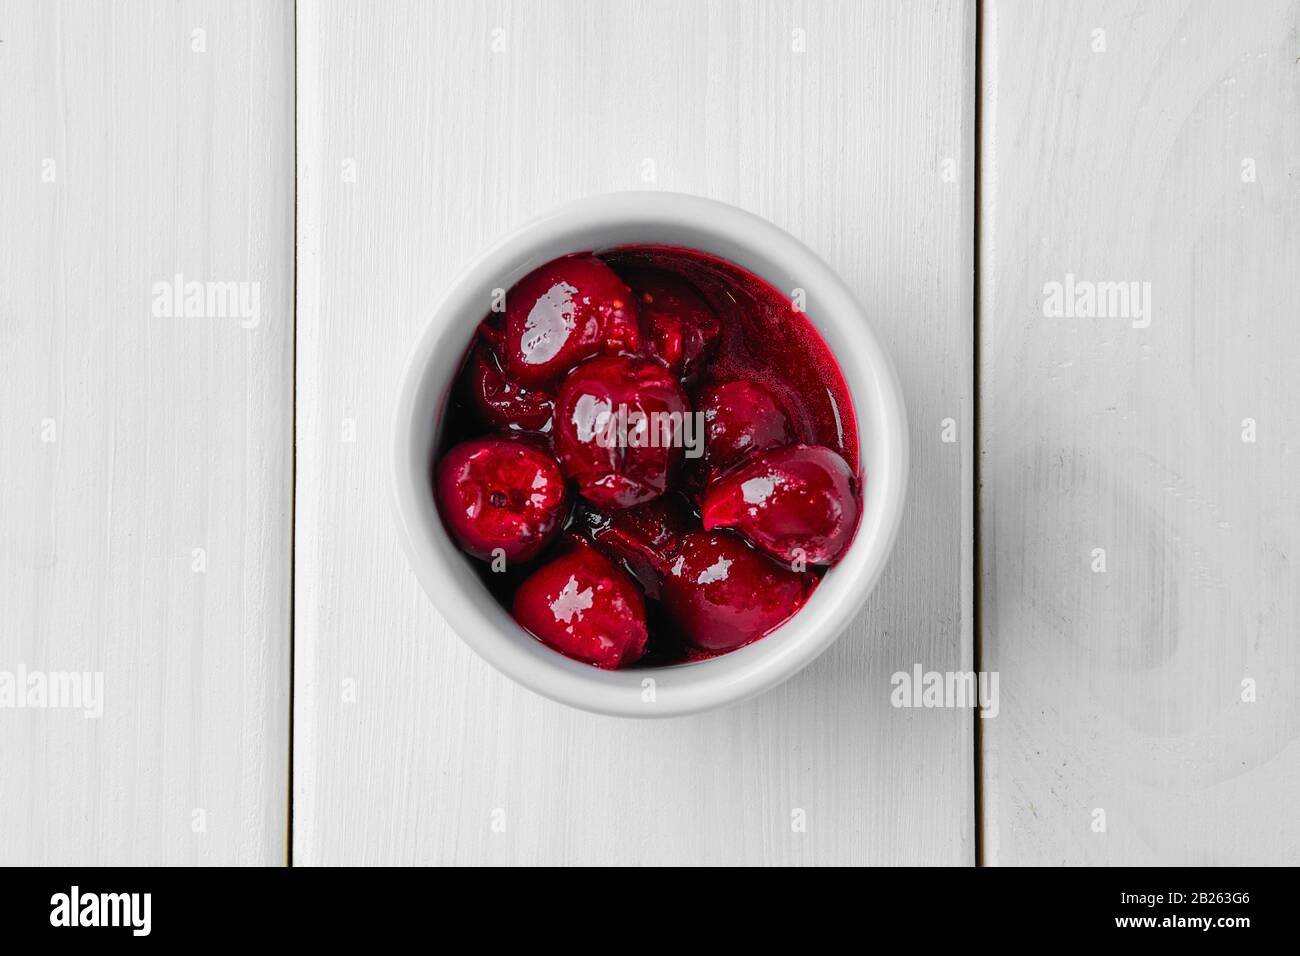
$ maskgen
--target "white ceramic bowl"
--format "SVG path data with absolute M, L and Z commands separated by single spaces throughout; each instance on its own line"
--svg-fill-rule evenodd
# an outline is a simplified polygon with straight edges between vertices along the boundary
M 765 691 L 793 675 L 830 646 L 873 590 L 891 551 L 904 508 L 909 451 L 904 405 L 896 373 L 869 320 L 841 280 L 805 246 L 773 224 L 737 208 L 701 197 L 661 192 L 625 192 L 574 201 L 513 232 L 471 263 L 435 308 L 403 374 L 395 408 L 392 461 L 396 513 L 410 561 L 425 591 L 451 626 L 486 661 L 519 683 L 554 700 L 591 711 L 630 717 L 677 716 L 722 706 Z M 492 597 L 443 527 L 432 494 L 432 464 L 450 386 L 481 318 L 487 314 L 493 288 L 507 289 L 535 267 L 564 254 L 631 244 L 666 244 L 703 250 L 746 268 L 789 296 L 796 287 L 805 290 L 807 314 L 839 362 L 855 406 L 864 486 L 863 517 L 849 552 L 827 574 L 805 606 L 784 626 L 760 641 L 715 659 L 661 668 L 605 671 L 568 659 L 529 636 Z

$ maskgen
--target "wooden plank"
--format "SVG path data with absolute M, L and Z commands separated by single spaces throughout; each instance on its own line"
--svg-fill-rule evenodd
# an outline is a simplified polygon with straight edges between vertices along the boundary
M 299 306 L 294 851 L 298 863 L 972 863 L 973 744 L 970 711 L 892 709 L 890 675 L 919 663 L 941 671 L 971 667 L 971 474 L 974 19 L 970 3 L 553 2 L 545 3 L 299 4 Z M 898 364 L 911 414 L 913 461 L 910 507 L 891 567 L 867 609 L 833 650 L 796 679 L 756 700 L 716 714 L 663 722 L 617 721 L 576 712 L 522 691 L 477 658 L 437 616 L 405 563 L 388 510 L 388 411 L 402 364 L 432 305 L 466 261 L 507 230 L 562 201 L 596 192 L 649 187 L 699 193 L 737 204 L 774 220 L 828 259 L 871 310 Z M 806 811 L 807 832 L 792 832 L 794 810 Z M 941 441 L 943 420 L 953 419 L 956 442 Z
M 986 860 L 1003 864 L 1295 863 L 1300 857 L 1300 818 L 1291 810 L 1300 780 L 1300 712 L 1293 693 L 1300 668 L 1300 608 L 1294 557 L 1300 544 L 1295 463 L 1300 397 L 1295 372 L 1296 302 L 1300 297 L 1300 125 L 1296 4 L 1036 3 L 990 0 L 984 19 L 980 289 L 984 665 L 1000 672 L 1001 713 L 983 726 Z M 1078 298 L 1090 282 L 1149 282 L 1142 306 L 1048 318 L 1053 281 L 1065 286 L 1069 275 Z
M 0 699 L 21 673 L 25 690 L 61 672 L 92 675 L 66 687 L 88 690 L 102 717 L 50 706 L 0 709 L 0 861 L 9 864 L 272 864 L 285 859 L 287 827 L 292 369 L 293 165 L 293 12 L 291 3 L 58 4 L 9 0 L 0 15 L 0 102 L 5 148 L 0 153 L 0 319 L 5 344 L 0 351 L 0 581 Z M 248 308 L 241 312 L 201 295 L 203 317 L 167 317 L 171 299 L 154 288 L 179 274 L 188 282 L 236 282 Z

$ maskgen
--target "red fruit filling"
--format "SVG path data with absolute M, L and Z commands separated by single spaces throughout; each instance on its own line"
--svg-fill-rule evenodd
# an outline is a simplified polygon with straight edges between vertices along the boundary
M 658 599 L 660 595 L 660 582 L 670 563 L 680 539 L 699 523 L 686 501 L 674 494 L 668 494 L 638 507 L 604 513 L 588 508 L 585 515 L 587 533 L 598 549 L 627 570 L 650 598 Z
M 724 470 L 751 453 L 793 442 L 793 434 L 788 418 L 769 389 L 753 381 L 736 380 L 704 388 L 697 399 L 698 408 L 703 412 L 706 431 L 704 458 L 711 471 Z
M 523 278 L 508 293 L 505 311 L 484 318 L 444 417 L 444 444 L 434 474 L 437 504 L 451 535 L 468 554 L 487 561 L 504 555 L 509 573 L 479 565 L 486 586 L 531 634 L 561 653 L 602 668 L 667 664 L 721 654 L 763 637 L 800 610 L 824 573 L 847 550 L 859 520 L 858 444 L 852 403 L 837 364 L 809 321 L 780 292 L 730 263 L 691 250 L 648 246 L 554 259 Z M 571 489 L 581 493 L 577 514 L 570 526 Z
M 609 266 L 594 257 L 580 256 L 554 260 L 524 277 L 507 294 L 503 348 L 510 377 L 522 386 L 537 388 L 551 384 L 584 359 L 595 355 L 637 350 L 640 342 L 636 308 L 629 288 Z
M 486 342 L 480 342 L 473 351 L 468 372 L 472 399 L 481 417 L 490 427 L 509 431 L 545 433 L 551 430 L 555 397 L 548 392 L 526 388 L 508 378 L 496 354 Z
M 833 564 L 847 547 L 857 526 L 859 508 L 852 472 L 841 456 L 823 446 L 791 445 L 760 453 L 717 481 L 708 490 L 700 507 L 705 530 L 723 527 L 737 528 L 753 543 L 778 560 L 796 567 Z
M 551 455 L 527 442 L 506 438 L 481 438 L 467 441 L 450 449 L 438 464 L 436 475 L 436 497 L 442 516 L 462 549 L 476 558 L 490 561 L 502 555 L 508 562 L 528 561 L 559 536 L 568 513 L 567 488 L 563 474 Z
M 564 472 L 576 482 L 583 497 L 597 506 L 623 508 L 646 502 L 666 492 L 673 472 L 682 457 L 684 417 L 691 410 L 680 384 L 662 364 L 650 359 L 622 356 L 593 358 L 574 369 L 561 385 L 557 400 L 555 422 L 557 453 Z
M 673 372 L 685 380 L 701 372 L 706 362 L 716 350 L 721 330 L 720 324 L 712 309 L 690 285 L 671 273 L 659 270 L 645 270 L 627 273 L 627 281 L 633 292 L 639 312 L 642 337 L 648 351 L 665 362 Z
M 761 638 L 785 622 L 802 607 L 817 584 L 817 577 L 807 573 L 796 573 L 771 561 L 728 532 L 691 532 L 679 544 L 676 555 L 663 582 L 663 603 L 685 640 L 700 650 L 715 653 L 729 651 Z
M 591 547 L 583 544 L 544 565 L 525 580 L 516 591 L 513 603 L 513 616 L 527 630 L 544 643 L 569 657 L 606 669 L 615 669 L 633 663 L 644 654 L 647 642 L 645 607 L 641 593 L 626 575 Z

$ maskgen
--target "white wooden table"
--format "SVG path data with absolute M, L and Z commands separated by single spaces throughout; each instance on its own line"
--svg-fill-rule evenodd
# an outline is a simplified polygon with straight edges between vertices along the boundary
M 1300 862 L 1300 655 L 1297 320 L 1300 297 L 1300 4 L 769 1 L 319 2 L 67 4 L 4 0 L 0 4 L 0 594 L 0 863 L 920 863 L 924 864 Z M 431 307 L 463 264 L 502 233 L 568 198 L 631 187 L 703 193 L 764 215 L 812 247 L 842 275 L 870 311 L 898 365 L 909 408 L 913 456 L 909 511 L 887 575 L 852 628 L 817 664 L 773 692 L 723 712 L 663 722 L 623 721 L 576 712 L 522 691 L 475 657 L 435 612 L 408 569 L 389 516 L 385 457 L 395 378 Z M 915 667 L 999 673 L 998 711 L 892 708 L 890 676 Z M 99 674 L 103 713 L 3 703 L 5 674 Z M 177 274 L 209 293 L 229 282 L 257 314 L 168 294 Z
M 981 518 L 983 665 L 1001 672 L 1002 712 L 983 724 L 984 858 L 994 864 L 1300 863 L 1300 567 L 1300 444 L 1300 67 L 1297 3 L 1035 3 L 988 4 L 982 34 L 980 280 Z M 1149 314 L 1046 317 L 1044 286 L 1078 282 L 1150 283 Z

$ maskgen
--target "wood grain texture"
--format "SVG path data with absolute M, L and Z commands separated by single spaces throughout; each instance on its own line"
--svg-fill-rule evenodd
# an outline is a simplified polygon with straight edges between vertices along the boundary
M 102 672 L 103 718 L 63 709 L 0 709 L 0 864 L 273 864 L 285 858 L 287 826 L 292 368 L 293 142 L 293 15 L 291 3 L 59 4 L 20 0 L 0 10 L 0 222 L 0 486 L 5 490 L 0 515 L 0 672 Z M 246 329 L 239 318 L 164 318 L 153 314 L 154 285 L 181 273 L 187 280 L 260 282 L 260 323 Z
M 987 859 L 1002 864 L 1300 863 L 1300 819 L 1294 811 L 1299 779 L 1300 594 L 1296 586 L 1300 528 L 1296 475 L 1300 393 L 1294 368 L 1300 277 L 1300 7 L 1293 3 L 1036 3 L 993 0 L 984 7 L 981 232 L 981 452 L 985 666 L 1001 672 L 1001 714 L 984 724 Z M 1044 317 L 1044 285 L 1069 275 L 1092 281 L 1150 282 L 1150 319 Z M 1256 701 L 1242 699 L 1245 680 L 1255 681 Z M 1098 808 L 1105 812 L 1105 832 L 1093 832 Z M 1102 572 L 1093 549 L 1105 549 Z
M 299 312 L 294 845 L 296 863 L 972 863 L 973 749 L 970 711 L 892 709 L 889 676 L 918 662 L 941 671 L 971 666 L 970 594 L 974 18 L 968 3 L 553 2 L 546 3 L 300 3 L 298 15 Z M 433 304 L 466 261 L 505 232 L 561 201 L 594 193 L 647 186 L 709 195 L 766 216 L 811 246 L 840 273 L 870 310 L 899 366 L 910 413 L 914 456 L 909 512 L 890 568 L 866 610 L 830 653 L 783 687 L 725 712 L 665 722 L 618 721 L 569 710 L 521 690 L 478 659 L 439 618 L 406 565 L 388 509 L 388 415 L 400 369 Z M 958 442 L 940 441 L 944 418 L 957 424 Z M 794 809 L 807 812 L 807 832 L 791 832 Z M 793 50 L 802 29 L 807 52 Z

